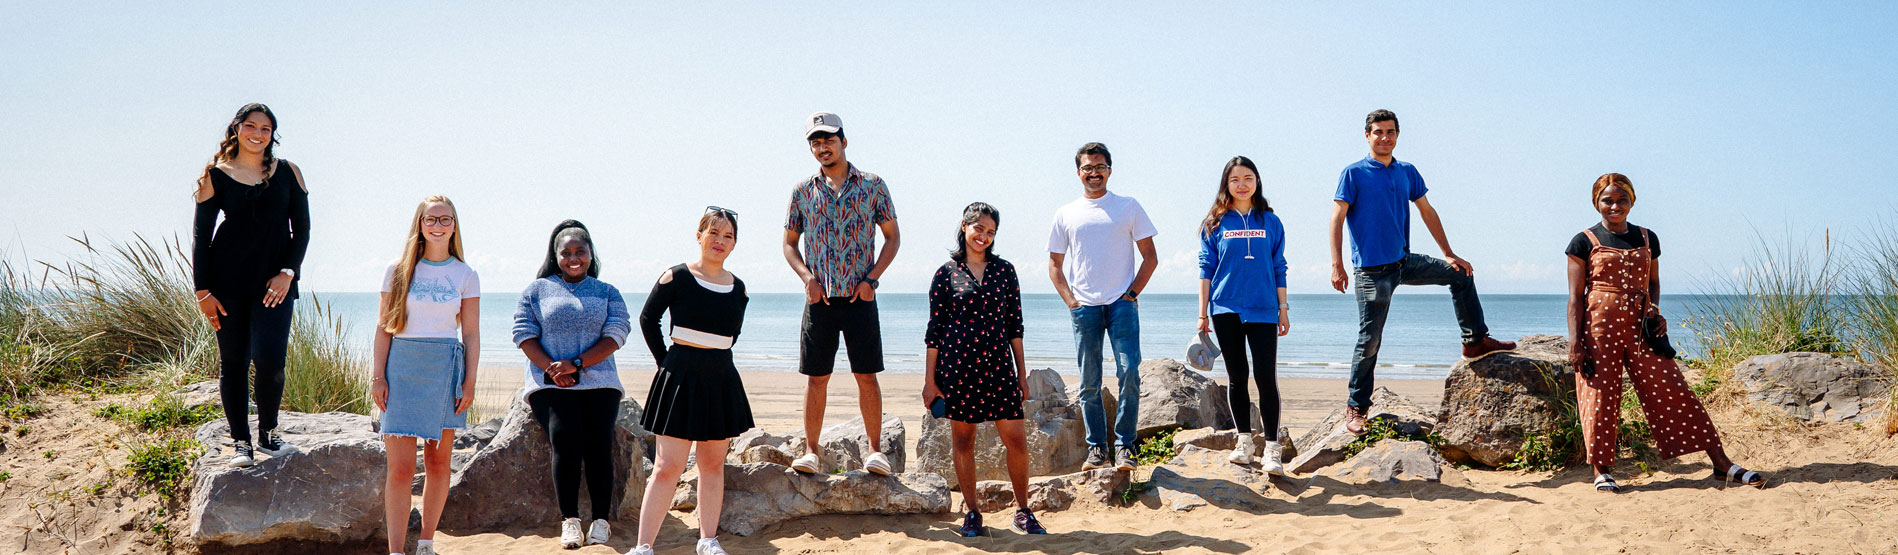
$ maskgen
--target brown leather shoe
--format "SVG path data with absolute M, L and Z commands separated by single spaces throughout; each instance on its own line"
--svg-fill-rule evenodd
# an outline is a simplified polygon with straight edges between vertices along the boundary
M 1347 431 L 1355 435 L 1361 435 L 1365 432 L 1367 421 L 1367 409 L 1363 407 L 1355 407 L 1347 406 L 1345 423 Z
M 1462 357 L 1470 359 L 1479 358 L 1494 352 L 1514 350 L 1517 346 L 1515 342 L 1502 341 L 1486 336 L 1481 339 L 1473 342 L 1465 343 L 1462 348 Z

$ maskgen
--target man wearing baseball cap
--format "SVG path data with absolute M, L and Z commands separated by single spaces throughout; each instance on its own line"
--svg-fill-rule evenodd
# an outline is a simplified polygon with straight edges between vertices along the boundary
M 832 112 L 817 112 L 805 121 L 807 144 L 821 171 L 797 184 L 789 202 L 783 246 L 785 259 L 803 282 L 807 305 L 802 316 L 799 371 L 809 377 L 804 399 L 805 454 L 794 460 L 792 468 L 808 474 L 822 471 L 818 456 L 828 382 L 833 371 L 840 334 L 847 351 L 850 370 L 857 382 L 864 427 L 872 451 L 864 460 L 864 470 L 888 476 L 893 468 L 881 445 L 882 399 L 876 374 L 884 369 L 876 299 L 877 279 L 888 269 L 901 241 L 889 191 L 881 177 L 859 170 L 844 157 L 847 144 L 840 118 Z M 879 251 L 875 244 L 875 229 L 880 229 L 885 241 Z

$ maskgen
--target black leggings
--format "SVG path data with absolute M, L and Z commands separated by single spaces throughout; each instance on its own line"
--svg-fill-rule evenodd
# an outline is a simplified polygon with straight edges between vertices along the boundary
M 276 428 L 285 385 L 285 364 L 294 300 L 287 298 L 275 307 L 265 307 L 260 300 L 237 300 L 223 304 L 226 314 L 219 317 L 221 325 L 215 336 L 219 351 L 220 397 L 233 440 L 243 444 L 251 442 L 247 396 L 252 392 L 250 370 L 254 363 L 256 373 L 255 402 L 258 408 L 258 429 L 260 433 Z
M 529 396 L 528 401 L 535 418 L 546 431 L 552 452 L 552 474 L 562 519 L 579 517 L 578 500 L 583 465 L 593 519 L 605 519 L 609 517 L 615 467 L 612 458 L 615 428 L 621 392 L 613 389 L 572 390 L 549 388 L 536 391 Z
M 1250 433 L 1252 424 L 1246 371 L 1248 345 L 1252 356 L 1252 373 L 1258 384 L 1263 425 L 1262 433 L 1266 441 L 1279 441 L 1280 398 L 1276 381 L 1277 323 L 1245 323 L 1238 314 L 1226 313 L 1212 316 L 1211 322 L 1229 377 L 1228 397 L 1238 430 L 1242 433 Z

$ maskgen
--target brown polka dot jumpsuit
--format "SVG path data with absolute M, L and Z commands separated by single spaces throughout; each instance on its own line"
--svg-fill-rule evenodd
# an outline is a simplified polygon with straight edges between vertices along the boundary
M 1612 465 L 1617 447 L 1624 371 L 1629 375 L 1663 460 L 1720 446 L 1720 440 L 1711 420 L 1684 380 L 1675 361 L 1656 355 L 1641 337 L 1640 320 L 1648 307 L 1647 294 L 1653 266 L 1646 229 L 1642 229 L 1644 246 L 1630 250 L 1603 246 L 1591 230 L 1584 232 L 1592 244 L 1587 263 L 1587 314 L 1586 327 L 1588 354 L 1595 369 L 1595 377 L 1578 379 L 1578 405 L 1588 464 Z

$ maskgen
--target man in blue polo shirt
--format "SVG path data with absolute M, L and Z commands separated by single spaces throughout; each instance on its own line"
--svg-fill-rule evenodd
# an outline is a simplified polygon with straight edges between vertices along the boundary
M 1397 285 L 1449 285 L 1463 343 L 1462 356 L 1471 359 L 1497 351 L 1514 349 L 1516 344 L 1490 338 L 1473 279 L 1473 265 L 1453 253 L 1436 212 L 1427 199 L 1425 182 L 1413 165 L 1395 160 L 1392 154 L 1400 131 L 1396 115 L 1388 110 L 1375 110 L 1366 117 L 1365 134 L 1371 154 L 1344 169 L 1339 179 L 1329 236 L 1332 258 L 1331 283 L 1334 288 L 1344 293 L 1347 280 L 1341 253 L 1342 229 L 1348 223 L 1351 233 L 1356 299 L 1359 311 L 1360 331 L 1353 356 L 1347 411 L 1347 429 L 1355 434 L 1363 433 L 1373 390 L 1374 370 L 1392 294 Z M 1443 253 L 1445 260 L 1409 252 L 1410 203 L 1414 203 L 1424 224 Z

